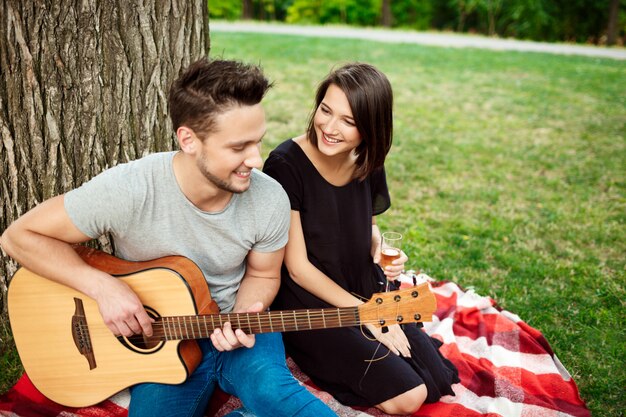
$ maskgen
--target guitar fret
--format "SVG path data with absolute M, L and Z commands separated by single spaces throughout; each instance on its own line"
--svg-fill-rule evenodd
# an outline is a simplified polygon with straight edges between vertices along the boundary
M 191 317 L 190 317 L 188 318 L 190 323 L 189 324 L 190 329 L 191 327 L 192 337 L 193 339 L 197 338 L 195 336 L 195 332 L 193 328 L 193 321 Z M 188 334 L 187 336 L 189 336 Z
M 325 328 L 327 327 L 325 317 L 325 312 L 323 308 L 321 311 L 321 314 L 323 323 L 323 327 Z
M 202 330 L 197 316 L 194 321 L 195 321 L 198 331 L 198 336 L 200 339 L 203 335 L 202 334 Z
M 271 312 L 269 315 L 268 313 L 268 319 L 270 327 L 270 332 L 274 332 L 273 326 L 272 317 L 273 316 Z
M 161 319 L 162 326 L 163 328 L 164 338 L 165 340 L 169 340 L 168 333 L 167 334 L 168 329 L 166 326 L 168 321 L 166 317 L 165 317 Z
M 248 313 L 246 313 L 247 320 L 248 322 L 249 332 L 253 333 L 252 329 L 252 326 L 250 320 L 250 314 Z
M 298 331 L 298 326 L 296 312 L 294 309 L 293 314 L 294 318 L 295 330 Z
M 182 317 L 184 328 L 184 332 L 183 336 L 184 338 L 188 338 L 189 336 L 189 334 L 187 326 L 187 321 L 185 316 Z
M 285 326 L 284 316 L 283 315 L 283 311 L 279 311 L 282 325 L 283 331 L 286 331 L 287 330 Z
M 259 326 L 259 332 L 261 333 L 263 331 L 263 327 L 261 321 L 261 314 L 259 313 L 257 313 L 257 317 Z M 269 314 L 268 315 L 269 317 Z
M 204 337 L 208 337 L 209 336 L 209 332 L 207 328 L 206 317 L 206 315 L 204 315 L 202 316 L 203 320 L 205 334 Z
M 214 331 L 215 329 L 214 315 L 211 315 L 211 319 L 212 327 L 211 331 Z
M 238 328 L 241 329 L 240 314 L 237 314 L 236 318 L 237 317 L 238 324 Z
M 306 313 L 307 317 L 309 326 L 309 329 L 312 329 L 311 318 L 309 310 L 307 308 Z
M 177 318 L 176 322 L 178 326 L 178 331 L 177 338 L 183 337 L 182 336 L 182 328 L 180 322 L 180 318 Z
M 344 327 L 342 326 L 341 317 L 341 313 L 340 309 L 337 309 L 339 323 L 339 327 Z

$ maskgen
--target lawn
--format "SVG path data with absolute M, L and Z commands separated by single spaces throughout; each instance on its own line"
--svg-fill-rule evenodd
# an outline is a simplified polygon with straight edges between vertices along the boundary
M 403 231 L 411 266 L 439 279 L 451 280 L 489 296 L 542 332 L 577 384 L 594 417 L 618 416 L 626 409 L 626 349 L 625 280 L 626 229 L 626 61 L 529 53 L 438 48 L 415 45 L 274 35 L 211 33 L 211 54 L 261 64 L 275 85 L 264 102 L 269 124 L 263 150 L 264 156 L 281 141 L 303 132 L 317 83 L 334 66 L 353 60 L 371 62 L 387 74 L 395 91 L 394 145 L 386 165 L 393 207 L 378 219 L 381 228 Z M 5 323 L 0 323 L 0 392 L 5 392 L 22 372 Z
M 264 155 L 284 139 L 303 133 L 316 85 L 332 67 L 351 60 L 373 63 L 388 75 L 395 92 L 394 146 L 386 164 L 393 207 L 379 218 L 382 229 L 402 230 L 407 237 L 405 245 L 412 267 L 425 271 L 434 278 L 451 280 L 496 299 L 502 307 L 515 313 L 543 333 L 576 382 L 594 417 L 617 416 L 626 408 L 625 262 L 626 244 L 626 62 L 603 59 L 514 52 L 503 52 L 278 35 L 212 33 L 211 54 L 261 64 L 275 85 L 267 97 L 268 132 L 264 144 Z

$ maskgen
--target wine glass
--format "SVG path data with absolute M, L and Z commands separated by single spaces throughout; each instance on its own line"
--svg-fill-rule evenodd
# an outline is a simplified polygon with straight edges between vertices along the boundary
M 393 260 L 399 259 L 401 255 L 402 239 L 402 234 L 395 232 L 386 232 L 382 234 L 382 244 L 380 264 L 384 271 L 386 267 L 392 265 Z

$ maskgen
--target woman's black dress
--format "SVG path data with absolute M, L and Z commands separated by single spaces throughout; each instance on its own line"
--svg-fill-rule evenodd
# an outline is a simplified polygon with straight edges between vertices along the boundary
M 363 181 L 354 180 L 342 187 L 331 185 L 322 177 L 297 143 L 288 139 L 270 153 L 263 170 L 281 183 L 289 197 L 292 210 L 299 211 L 309 260 L 315 266 L 347 291 L 367 299 L 375 292 L 381 292 L 386 278 L 370 256 L 372 217 L 389 209 L 390 201 L 384 169 L 378 170 Z M 427 402 L 435 402 L 443 395 L 454 393 L 450 385 L 459 381 L 456 367 L 439 353 L 440 342 L 430 337 L 414 324 L 402 325 L 411 345 L 412 359 L 403 358 L 389 352 L 385 346 L 365 338 L 360 327 L 352 327 L 283 333 L 286 350 L 304 372 L 320 387 L 346 405 L 373 406 L 425 383 L 428 390 Z M 305 290 L 293 281 L 283 265 L 281 288 L 272 306 L 274 310 L 333 307 Z M 385 359 L 370 362 L 378 348 L 375 357 Z

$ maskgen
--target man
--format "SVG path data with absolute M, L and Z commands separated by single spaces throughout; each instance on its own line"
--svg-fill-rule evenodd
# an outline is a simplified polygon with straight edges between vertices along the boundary
M 260 144 L 265 132 L 265 116 L 261 101 L 270 85 L 259 68 L 225 60 L 200 60 L 189 67 L 171 86 L 168 107 L 181 151 L 155 154 L 109 169 L 77 189 L 43 202 L 13 223 L 4 233 L 0 242 L 7 253 L 32 271 L 85 293 L 97 302 L 104 321 L 115 335 L 152 334 L 151 320 L 137 295 L 122 281 L 87 265 L 71 248 L 71 244 L 88 241 L 105 233 L 112 234 L 117 257 L 139 262 L 168 255 L 183 255 L 193 260 L 202 269 L 214 299 L 223 312 L 259 312 L 270 305 L 279 288 L 281 267 L 289 226 L 289 202 L 280 185 L 254 168 L 261 167 Z M 249 335 L 227 323 L 207 340 L 199 340 L 204 360 L 182 385 L 140 384 L 131 388 L 130 416 L 202 416 L 216 384 L 242 400 L 244 407 L 232 415 L 317 416 L 335 415 L 330 409 L 296 382 L 286 366 L 280 333 Z

